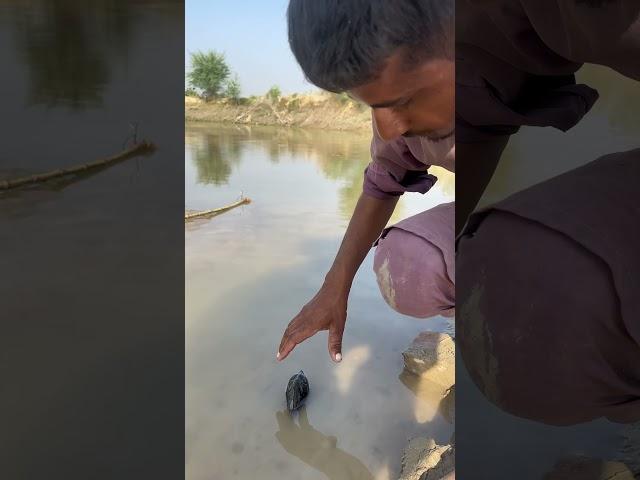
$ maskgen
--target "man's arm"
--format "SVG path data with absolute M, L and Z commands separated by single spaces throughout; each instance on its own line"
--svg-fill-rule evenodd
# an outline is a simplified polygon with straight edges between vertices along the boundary
M 338 363 L 341 359 L 342 338 L 346 320 L 348 295 L 355 275 L 371 247 L 384 228 L 393 213 L 399 197 L 381 199 L 365 194 L 361 194 L 336 257 L 321 288 L 311 301 L 304 306 L 300 312 L 289 324 L 282 338 L 277 357 L 280 361 L 284 360 L 294 348 L 298 344 L 322 330 L 329 330 L 329 352 L 332 359 Z

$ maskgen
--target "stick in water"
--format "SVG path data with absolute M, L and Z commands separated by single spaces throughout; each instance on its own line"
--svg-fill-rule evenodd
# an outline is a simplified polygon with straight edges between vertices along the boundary
M 242 198 L 242 199 L 234 203 L 227 206 L 214 209 L 187 214 L 185 214 L 185 221 L 191 220 L 197 218 L 205 217 L 220 214 L 235 208 L 242 205 L 251 203 L 251 200 L 248 198 Z
M 154 148 L 153 144 L 143 141 L 116 155 L 81 165 L 39 174 L 7 180 L 0 180 L 0 190 L 8 190 L 32 184 L 44 182 L 52 179 L 84 172 L 94 169 L 107 166 L 145 152 L 152 151 Z

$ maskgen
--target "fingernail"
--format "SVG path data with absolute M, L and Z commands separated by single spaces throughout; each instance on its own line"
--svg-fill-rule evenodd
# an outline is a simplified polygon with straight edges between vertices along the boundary
M 279 359 L 280 357 L 280 352 L 277 352 L 276 358 Z
M 342 360 L 342 356 L 341 353 L 337 353 L 335 356 L 335 360 L 338 362 L 339 362 Z

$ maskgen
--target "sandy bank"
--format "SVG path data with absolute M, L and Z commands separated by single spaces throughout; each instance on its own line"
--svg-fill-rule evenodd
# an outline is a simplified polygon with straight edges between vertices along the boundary
M 290 126 L 327 129 L 334 130 L 367 130 L 371 129 L 369 108 L 350 99 L 344 95 L 337 95 L 325 93 L 315 93 L 311 94 L 295 94 L 272 101 L 264 97 L 254 97 L 242 99 L 238 105 L 226 99 L 214 100 L 206 102 L 196 97 L 185 97 L 185 117 L 186 121 L 213 122 L 224 122 L 241 124 Z

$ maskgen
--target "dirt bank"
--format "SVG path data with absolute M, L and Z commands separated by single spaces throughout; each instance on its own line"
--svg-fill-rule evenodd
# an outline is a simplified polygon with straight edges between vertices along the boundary
M 240 100 L 238 105 L 226 99 L 214 100 L 206 102 L 196 97 L 185 96 L 185 117 L 187 121 L 210 121 L 243 124 L 289 126 L 305 127 L 338 130 L 367 130 L 371 129 L 369 108 L 352 100 L 344 95 L 337 95 L 325 93 L 316 93 L 312 94 L 298 94 L 282 97 L 275 101 L 270 100 L 264 97 L 253 97 Z

